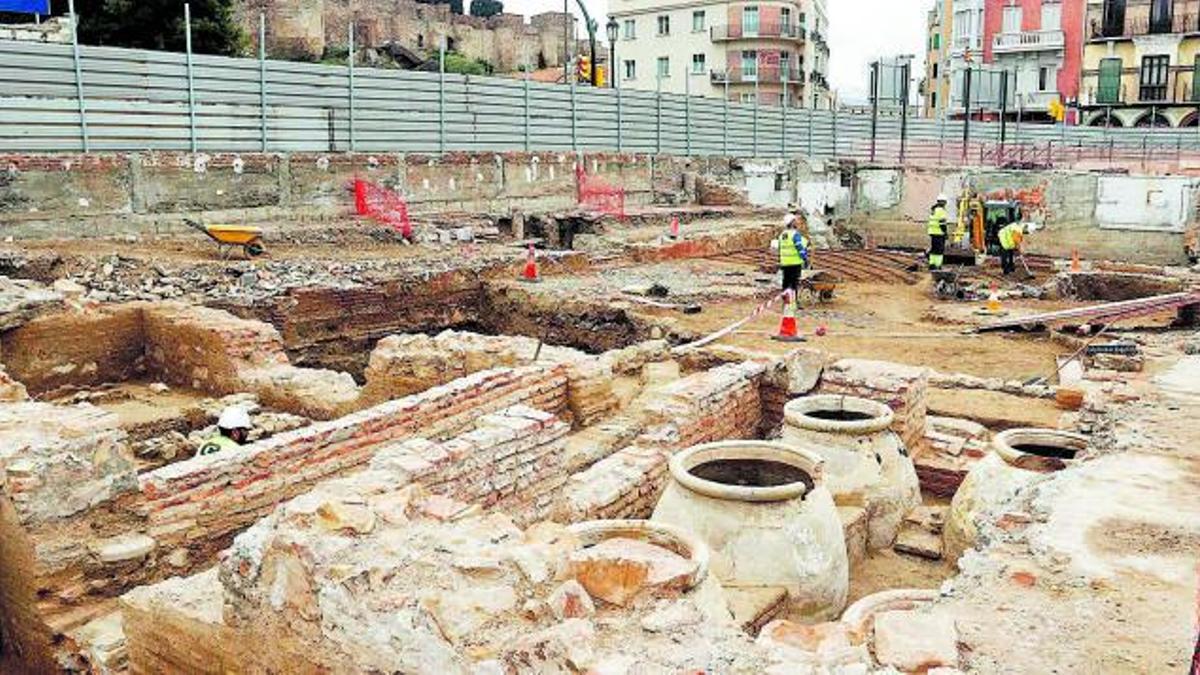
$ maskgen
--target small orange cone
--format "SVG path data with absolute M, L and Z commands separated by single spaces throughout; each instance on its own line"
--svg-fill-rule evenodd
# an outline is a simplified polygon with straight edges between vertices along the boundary
M 1070 271 L 1074 273 L 1077 273 L 1081 271 L 1081 266 L 1079 257 L 1077 249 L 1073 249 L 1072 256 L 1072 260 L 1071 264 Z
M 1002 310 L 1002 306 L 998 294 L 997 284 L 992 282 L 989 296 L 986 303 L 985 308 L 988 313 L 1000 313 Z
M 540 278 L 536 260 L 534 245 L 530 243 L 528 249 L 527 259 L 520 280 L 526 282 L 539 282 Z
M 670 231 L 669 236 L 673 239 L 678 239 L 680 235 L 680 226 L 679 217 L 677 216 L 673 216 L 670 225 Z
M 805 338 L 799 335 L 797 327 L 795 301 L 795 294 L 790 290 L 785 294 L 783 312 L 778 332 L 772 339 L 784 342 L 798 342 L 805 341 Z

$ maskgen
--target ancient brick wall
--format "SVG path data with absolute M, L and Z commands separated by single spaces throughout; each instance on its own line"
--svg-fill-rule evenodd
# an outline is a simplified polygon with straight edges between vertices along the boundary
M 149 364 L 159 378 L 170 384 L 194 388 L 222 395 L 242 391 L 244 387 L 239 371 L 250 365 L 265 366 L 288 363 L 278 333 L 267 324 L 235 318 L 219 310 L 180 304 L 157 304 L 145 307 L 145 323 L 146 353 Z
M 464 429 L 482 414 L 520 404 L 555 413 L 565 410 L 566 378 L 563 368 L 530 368 L 484 371 L 413 396 L 388 402 L 338 419 L 278 435 L 236 451 L 194 458 L 139 476 L 143 499 L 135 508 L 146 519 L 147 531 L 164 551 L 183 547 L 205 561 L 229 543 L 230 536 L 272 510 L 279 502 L 310 489 L 314 483 L 364 465 L 385 444 L 419 435 L 431 438 L 446 437 Z
M 609 518 L 648 518 L 667 482 L 667 461 L 674 452 L 697 444 L 726 440 L 756 438 L 761 422 L 761 385 L 765 369 L 761 364 L 744 363 L 723 366 L 683 378 L 663 388 L 659 397 L 647 408 L 647 419 L 653 425 L 630 446 L 622 449 L 571 476 L 567 483 L 560 509 L 564 517 L 572 521 Z

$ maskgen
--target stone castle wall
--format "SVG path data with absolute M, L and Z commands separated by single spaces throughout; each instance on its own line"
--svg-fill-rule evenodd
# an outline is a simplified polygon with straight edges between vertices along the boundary
M 527 62 L 542 67 L 562 66 L 564 14 L 550 11 L 531 17 L 528 24 L 521 15 L 505 14 L 485 19 L 451 13 L 449 5 L 426 5 L 410 0 L 255 0 L 239 5 L 238 20 L 257 51 L 259 12 L 266 15 L 267 54 L 277 58 L 320 59 L 329 46 L 346 47 L 351 21 L 356 27 L 355 43 L 363 48 L 374 48 L 393 41 L 427 58 L 435 58 L 441 41 L 445 39 L 449 48 L 466 56 L 487 61 L 499 72 L 512 72 Z M 464 0 L 464 12 L 469 8 L 469 0 Z

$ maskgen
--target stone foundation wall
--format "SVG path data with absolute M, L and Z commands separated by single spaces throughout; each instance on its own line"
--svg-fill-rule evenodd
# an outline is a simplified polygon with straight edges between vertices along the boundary
M 0 356 L 11 377 L 24 384 L 29 392 L 35 395 L 66 387 L 87 387 L 106 382 L 116 382 L 132 378 L 145 371 L 144 352 L 145 336 L 140 305 L 121 305 L 80 312 L 62 313 L 35 319 L 17 328 L 0 334 Z
M 106 602 L 130 588 L 204 568 L 242 530 L 284 501 L 311 488 L 316 483 L 363 467 L 382 447 L 420 434 L 434 439 L 448 438 L 470 427 L 482 415 L 520 404 L 556 413 L 566 410 L 567 380 L 564 367 L 488 370 L 429 391 L 261 441 L 237 450 L 185 460 L 137 477 L 131 457 L 115 422 L 70 418 L 31 427 L 27 419 L 51 419 L 50 412 L 96 410 L 31 403 L 0 406 L 0 446 L 30 456 L 28 436 L 32 432 L 46 461 L 41 465 L 0 452 L 5 472 L 0 528 L 5 533 L 0 558 L 9 574 L 0 573 L 0 596 L 5 602 L 4 642 L 36 655 L 37 663 L 48 663 L 50 647 L 58 637 L 106 611 Z M 513 471 L 524 472 L 529 464 L 518 462 Z M 41 406 L 43 411 L 24 410 L 21 406 Z M 79 456 L 77 460 L 61 461 L 68 454 Z

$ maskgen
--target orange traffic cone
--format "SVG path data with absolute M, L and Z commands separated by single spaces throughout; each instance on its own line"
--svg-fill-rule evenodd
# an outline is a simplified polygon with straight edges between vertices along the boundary
M 785 342 L 798 342 L 805 341 L 805 338 L 798 334 L 796 315 L 795 297 L 794 293 L 790 290 L 785 294 L 783 312 L 778 332 L 772 339 Z
M 527 259 L 520 280 L 526 282 L 539 282 L 540 278 L 536 260 L 534 245 L 531 243 L 528 248 Z
M 989 296 L 986 302 L 985 309 L 988 313 L 997 314 L 1002 312 L 1002 307 L 1000 299 L 998 295 L 997 283 L 992 283 Z
M 678 239 L 680 235 L 680 224 L 678 216 L 673 216 L 670 225 L 670 230 L 669 234 L 670 238 L 674 239 Z
M 1070 268 L 1070 272 L 1077 273 L 1081 271 L 1081 266 L 1077 248 L 1072 250 L 1072 259 Z

